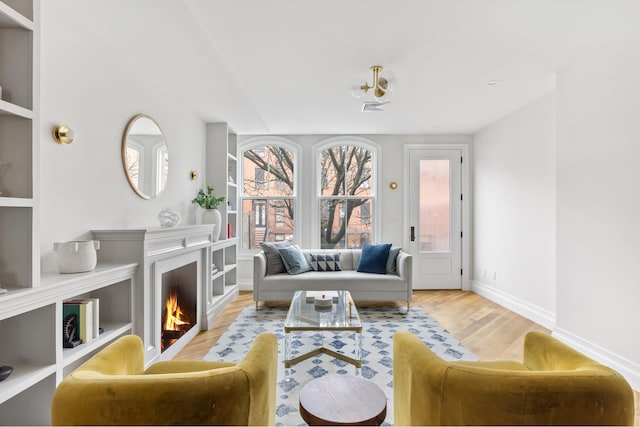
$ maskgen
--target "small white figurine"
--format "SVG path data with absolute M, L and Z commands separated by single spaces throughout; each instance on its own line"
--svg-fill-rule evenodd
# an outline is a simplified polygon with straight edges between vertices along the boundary
M 173 211 L 168 208 L 166 208 L 159 212 L 158 219 L 160 222 L 161 227 L 171 227 L 175 226 L 180 223 L 181 217 L 179 214 Z

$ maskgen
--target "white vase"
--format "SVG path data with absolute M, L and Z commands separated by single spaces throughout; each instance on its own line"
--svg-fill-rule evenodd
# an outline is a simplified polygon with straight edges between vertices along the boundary
M 97 257 L 96 250 L 100 248 L 100 241 L 89 240 L 87 241 L 80 241 L 58 242 L 54 242 L 54 249 L 57 253 L 57 265 L 59 273 L 75 273 L 91 271 L 95 269 L 97 262 Z
M 222 221 L 221 212 L 217 209 L 204 209 L 202 217 L 202 224 L 214 224 L 213 231 L 213 241 L 218 241 L 220 236 Z

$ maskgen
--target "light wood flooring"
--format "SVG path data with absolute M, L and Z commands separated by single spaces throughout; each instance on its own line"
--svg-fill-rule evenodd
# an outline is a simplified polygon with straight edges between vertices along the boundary
M 524 336 L 530 331 L 550 332 L 549 330 L 473 292 L 436 290 L 438 291 L 414 291 L 412 306 L 419 306 L 430 314 L 480 360 L 490 360 L 503 359 L 522 360 Z M 213 328 L 202 332 L 177 354 L 174 360 L 201 360 L 245 307 L 254 304 L 251 292 L 241 292 L 239 297 L 225 308 L 215 319 Z M 635 395 L 636 416 L 635 425 L 640 427 L 640 394 L 636 390 Z

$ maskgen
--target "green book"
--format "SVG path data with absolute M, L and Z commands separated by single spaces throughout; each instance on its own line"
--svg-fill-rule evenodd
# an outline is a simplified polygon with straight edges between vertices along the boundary
M 80 340 L 80 304 L 70 303 L 65 302 L 63 305 L 63 328 L 64 326 L 64 320 L 68 315 L 72 314 L 76 314 L 77 323 L 77 327 L 73 339 L 76 340 Z M 63 336 L 64 338 L 64 331 Z
M 93 301 L 86 299 L 77 299 L 66 301 L 65 304 L 77 305 L 79 310 L 78 324 L 79 326 L 79 336 L 83 343 L 88 343 L 94 338 L 93 321 Z

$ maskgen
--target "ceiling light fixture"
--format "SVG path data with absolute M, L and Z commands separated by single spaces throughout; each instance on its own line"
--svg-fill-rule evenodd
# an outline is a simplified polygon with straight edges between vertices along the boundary
M 383 69 L 383 67 L 379 65 L 375 65 L 369 68 L 371 69 L 373 76 L 373 82 L 370 86 L 368 82 L 356 81 L 351 84 L 351 94 L 357 98 L 362 98 L 369 94 L 373 94 L 373 99 L 370 101 L 388 103 L 388 93 L 392 91 L 393 87 L 391 79 L 379 76 Z

